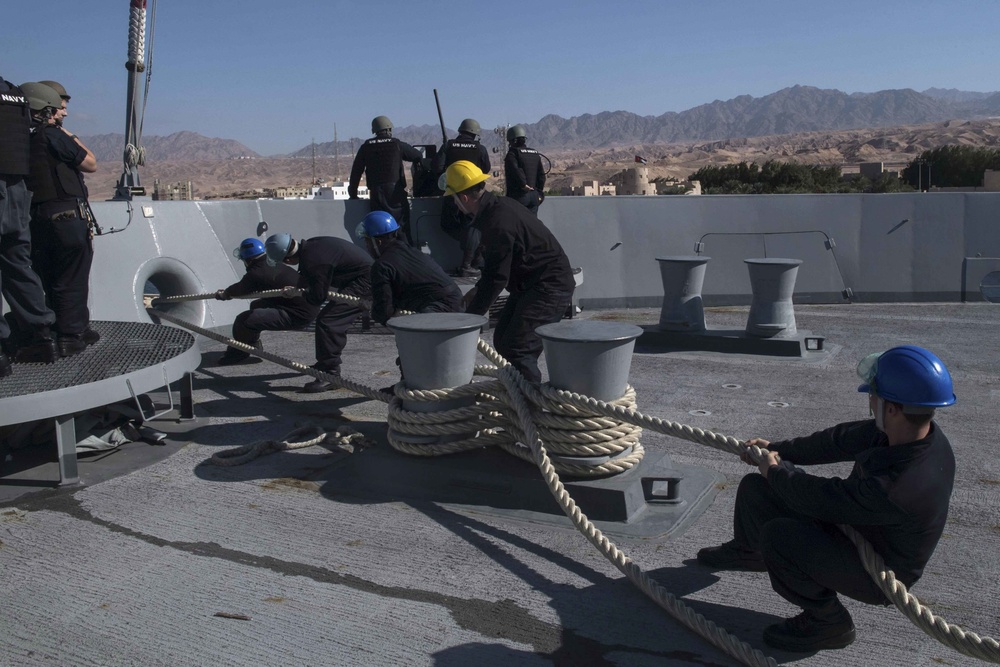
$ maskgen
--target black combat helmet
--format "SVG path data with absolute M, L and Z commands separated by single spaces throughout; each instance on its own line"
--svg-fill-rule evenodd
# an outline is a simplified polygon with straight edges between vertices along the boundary
M 509 128 L 506 133 L 506 138 L 509 143 L 514 143 L 519 138 L 526 138 L 526 131 L 523 125 L 518 124 Z
M 459 127 L 459 132 L 465 133 L 478 136 L 481 132 L 480 124 L 475 119 L 467 118 L 462 121 Z
M 58 92 L 50 86 L 36 82 L 30 82 L 21 84 L 20 88 L 28 99 L 29 105 L 32 111 L 36 112 L 40 112 L 49 107 L 56 109 L 60 109 L 62 105 L 62 99 Z
M 61 99 L 68 101 L 72 98 L 67 92 L 64 86 L 58 82 L 50 80 L 44 80 L 39 82 L 52 88 L 60 95 Z

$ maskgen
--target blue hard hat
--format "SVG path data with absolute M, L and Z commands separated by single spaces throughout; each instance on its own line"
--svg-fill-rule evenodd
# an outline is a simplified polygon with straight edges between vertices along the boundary
M 249 260 L 260 256 L 265 253 L 265 247 L 263 242 L 256 238 L 246 238 L 241 242 L 240 246 L 233 251 L 233 256 L 243 260 Z
M 870 355 L 859 363 L 858 372 L 864 383 L 858 387 L 858 391 L 872 393 L 886 400 L 908 406 L 919 406 L 927 408 L 946 407 L 956 402 L 951 376 L 944 364 L 935 354 L 921 347 L 907 345 L 892 348 L 878 355 Z
M 289 253 L 292 246 L 293 240 L 290 234 L 284 233 L 278 233 L 267 238 L 264 245 L 268 264 L 274 266 L 281 263 Z
M 358 227 L 358 235 L 366 237 L 375 237 L 384 235 L 399 230 L 400 227 L 392 215 L 384 211 L 373 211 L 366 215 Z

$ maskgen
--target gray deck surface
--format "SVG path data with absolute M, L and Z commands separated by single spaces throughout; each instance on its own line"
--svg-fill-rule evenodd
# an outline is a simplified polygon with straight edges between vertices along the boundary
M 54 479 L 50 462 L 0 479 L 0 665 L 439 665 L 728 665 L 736 663 L 685 629 L 636 589 L 573 528 L 513 519 L 461 507 L 347 497 L 328 480 L 349 454 L 323 446 L 272 455 L 239 467 L 220 469 L 203 464 L 217 450 L 285 434 L 298 425 L 336 426 L 347 421 L 385 446 L 385 406 L 342 391 L 313 395 L 295 393 L 308 379 L 269 363 L 220 368 L 214 366 L 223 346 L 210 342 L 195 381 L 197 423 L 153 423 L 173 436 L 166 449 L 138 443 L 80 466 L 84 487 L 36 490 L 38 478 Z M 631 376 L 642 412 L 743 438 L 784 438 L 867 415 L 867 399 L 856 392 L 855 363 L 867 353 L 906 343 L 927 346 L 944 359 L 954 376 L 959 402 L 937 417 L 957 453 L 957 482 L 946 532 L 914 593 L 949 621 L 988 636 L 999 637 L 1000 475 L 996 415 L 1000 400 L 999 307 L 987 304 L 797 306 L 798 326 L 826 337 L 829 353 L 821 362 L 643 350 L 634 355 Z M 841 665 L 977 665 L 924 635 L 896 611 L 845 601 L 857 624 L 858 641 L 846 650 L 806 655 L 770 651 L 759 638 L 763 627 L 798 611 L 772 592 L 765 574 L 712 572 L 693 563 L 697 549 L 729 539 L 736 483 L 752 469 L 720 451 L 646 432 L 642 441 L 648 450 L 666 449 L 677 463 L 701 465 L 726 475 L 727 482 L 705 514 L 681 535 L 663 540 L 614 539 L 635 562 L 697 611 L 786 664 Z M 350 335 L 343 373 L 379 388 L 396 380 L 392 335 Z M 310 332 L 264 334 L 266 348 L 306 363 L 314 361 Z M 654 324 L 659 310 L 585 312 L 581 317 Z M 709 309 L 709 325 L 742 327 L 747 308 Z M 847 475 L 847 464 L 819 468 L 825 474 Z M 215 617 L 216 612 L 247 615 L 249 621 Z

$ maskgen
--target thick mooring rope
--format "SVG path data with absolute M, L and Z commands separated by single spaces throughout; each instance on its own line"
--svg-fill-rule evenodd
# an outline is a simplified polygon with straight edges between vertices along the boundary
M 677 620 L 727 654 L 747 665 L 776 667 L 776 661 L 729 633 L 690 608 L 646 574 L 608 539 L 579 509 L 564 487 L 535 426 L 529 402 L 539 404 L 546 400 L 559 403 L 564 409 L 578 411 L 588 419 L 601 416 L 738 455 L 746 451 L 755 463 L 765 456 L 764 451 L 734 438 L 686 425 L 641 414 L 634 407 L 609 403 L 575 393 L 528 383 L 497 351 L 480 338 L 478 348 L 495 366 L 475 366 L 476 374 L 498 377 L 499 382 L 475 383 L 449 391 L 448 399 L 473 395 L 503 395 L 503 400 L 517 417 L 514 429 L 530 447 L 531 459 L 539 468 L 554 498 L 579 531 L 634 584 Z M 969 632 L 936 616 L 903 586 L 868 542 L 849 526 L 840 526 L 856 546 L 865 568 L 890 600 L 915 625 L 931 637 L 961 653 L 989 662 L 1000 663 L 1000 644 L 994 639 Z M 425 401 L 430 392 L 406 390 L 401 384 L 396 386 L 394 397 L 336 375 L 331 375 L 225 337 L 156 310 L 157 316 L 213 339 L 375 400 L 389 402 L 400 410 L 402 398 Z M 488 425 L 498 418 L 498 411 L 462 413 L 474 421 L 486 419 Z M 488 445 L 496 435 L 489 425 L 478 446 Z M 358 301 L 355 297 L 331 294 L 335 297 Z M 438 418 L 446 413 L 434 413 Z

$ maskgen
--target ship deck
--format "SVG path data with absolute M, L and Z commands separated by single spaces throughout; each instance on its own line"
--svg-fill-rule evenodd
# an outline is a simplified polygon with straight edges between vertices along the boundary
M 0 665 L 496 665 L 729 665 L 735 662 L 684 628 L 635 588 L 568 523 L 507 516 L 464 505 L 352 495 L 337 486 L 337 472 L 362 453 L 321 446 L 274 454 L 237 467 L 219 468 L 205 463 L 217 451 L 263 439 L 280 438 L 299 425 L 352 426 L 386 448 L 385 405 L 342 391 L 308 396 L 297 391 L 309 379 L 269 362 L 218 368 L 222 345 L 207 341 L 194 386 L 195 422 L 156 421 L 152 426 L 170 434 L 165 446 L 131 443 L 113 452 L 80 459 L 81 487 L 50 488 L 58 477 L 48 448 L 11 451 L 0 480 L 0 586 L 6 592 L 0 610 Z M 996 341 L 1000 310 L 992 304 L 855 304 L 796 307 L 797 326 L 825 337 L 827 354 L 812 360 L 637 348 L 630 377 L 641 412 L 742 438 L 782 439 L 867 415 L 867 399 L 857 393 L 856 362 L 865 354 L 908 342 L 930 348 L 945 360 L 954 375 L 958 403 L 937 416 L 957 455 L 956 485 L 945 535 L 913 593 L 947 620 L 984 635 L 1000 636 L 1000 565 L 1000 463 L 995 450 L 1000 364 Z M 717 450 L 647 432 L 642 441 L 648 451 L 667 451 L 677 464 L 702 466 L 726 477 L 711 507 L 683 532 L 659 539 L 612 538 L 635 562 L 699 613 L 785 664 L 870 664 L 964 665 L 978 664 L 925 636 L 897 611 L 845 601 L 858 629 L 857 643 L 837 653 L 795 654 L 769 650 L 760 639 L 763 627 L 798 611 L 773 593 L 765 574 L 708 571 L 692 560 L 697 549 L 730 539 L 736 484 L 752 468 Z M 350 378 L 379 388 L 397 380 L 393 337 L 372 332 L 349 335 L 343 371 Z M 264 333 L 265 348 L 299 361 L 313 362 L 310 332 Z M 585 311 L 580 317 L 655 325 L 658 309 Z M 747 307 L 707 309 L 709 325 L 740 329 Z M 849 465 L 818 466 L 821 474 L 845 476 Z

